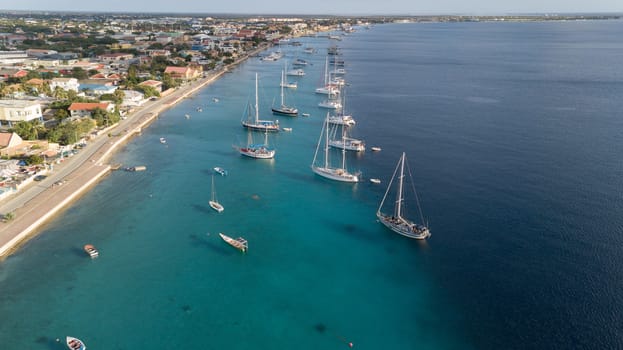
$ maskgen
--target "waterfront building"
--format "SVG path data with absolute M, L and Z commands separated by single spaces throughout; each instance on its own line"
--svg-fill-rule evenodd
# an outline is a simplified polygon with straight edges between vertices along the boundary
M 38 120 L 43 122 L 42 110 L 39 101 L 17 100 L 0 100 L 0 127 L 5 127 L 10 128 L 16 123 L 22 121 Z

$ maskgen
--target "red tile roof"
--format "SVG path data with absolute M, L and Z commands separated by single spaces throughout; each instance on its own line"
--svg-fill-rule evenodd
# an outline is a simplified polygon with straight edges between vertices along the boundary
M 82 110 L 86 110 L 90 111 L 94 110 L 98 108 L 106 110 L 109 104 L 110 103 L 73 103 L 69 106 L 68 110 L 70 111 L 75 110 L 75 111 Z

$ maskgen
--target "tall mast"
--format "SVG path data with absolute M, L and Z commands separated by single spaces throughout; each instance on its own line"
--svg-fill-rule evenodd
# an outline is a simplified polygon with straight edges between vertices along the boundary
M 401 218 L 401 205 L 403 198 L 403 186 L 404 170 L 405 152 L 403 152 L 401 159 L 401 167 L 399 180 L 399 184 L 397 198 L 397 204 L 396 211 L 397 217 Z
M 284 71 L 282 71 L 281 80 L 281 106 L 285 105 L 284 104 L 284 83 L 285 85 L 284 76 Z
M 328 169 L 329 165 L 329 150 L 328 137 L 329 131 L 328 120 L 329 114 L 327 111 L 327 115 L 325 119 L 325 126 L 326 130 L 325 137 L 325 169 Z
M 258 75 L 256 72 L 255 77 L 255 123 L 257 124 L 259 119 L 259 115 L 258 98 Z
M 324 82 L 325 87 L 328 83 L 328 55 L 326 58 L 325 64 L 324 81 Z
M 346 154 L 345 135 L 344 125 L 343 127 L 342 125 L 342 169 L 346 170 L 345 160 Z

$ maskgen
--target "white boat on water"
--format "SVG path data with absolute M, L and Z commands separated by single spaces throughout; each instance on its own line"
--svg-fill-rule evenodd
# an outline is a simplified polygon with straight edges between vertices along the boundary
M 161 144 L 166 144 L 167 141 L 166 140 L 164 137 L 161 137 L 159 140 Z
M 330 146 L 336 148 L 353 151 L 360 152 L 365 151 L 365 143 L 361 140 L 356 139 L 344 136 L 340 139 L 332 140 L 329 141 Z
M 374 146 L 370 148 L 372 149 L 370 150 L 377 152 L 382 150 L 381 147 Z
M 270 147 L 268 144 L 268 134 L 269 133 L 265 132 L 265 136 L 264 143 L 253 143 L 252 139 L 252 135 L 249 131 L 247 145 L 239 148 L 239 152 L 243 155 L 251 158 L 262 159 L 270 159 L 274 158 L 276 152 L 274 148 Z
M 319 87 L 315 89 L 315 92 L 319 94 L 324 94 L 332 96 L 337 96 L 340 92 L 339 88 L 337 86 L 330 84 L 329 80 L 330 80 L 329 76 L 328 67 L 328 57 L 325 61 L 325 68 L 322 86 Z
M 249 102 L 247 109 L 247 113 L 246 117 L 242 121 L 242 125 L 247 128 L 253 130 L 276 132 L 280 131 L 278 121 L 266 120 L 260 120 L 259 117 L 258 92 L 258 76 L 256 72 L 255 77 L 255 102 L 252 107 Z
M 372 178 L 371 177 L 370 182 L 376 184 L 380 184 L 381 182 L 381 180 L 376 178 Z
M 311 115 L 308 113 L 302 113 L 302 116 L 304 117 L 308 117 Z
M 294 66 L 307 66 L 308 64 L 308 62 L 302 59 L 298 58 L 292 62 L 293 67 Z
M 292 106 L 287 106 L 285 98 L 284 88 L 281 84 L 280 93 L 280 105 L 276 107 L 272 107 L 271 109 L 274 115 L 275 114 L 295 117 L 298 115 L 298 109 Z M 282 70 L 281 80 L 282 85 L 285 81 L 284 73 Z
M 338 109 L 342 108 L 342 105 L 340 101 L 335 99 L 328 99 L 321 101 L 318 105 L 319 107 L 329 109 Z
M 66 344 L 69 349 L 74 350 L 86 350 L 86 345 L 79 339 L 74 337 L 68 336 L 66 338 Z
M 287 132 L 291 132 L 292 130 L 292 128 L 287 127 L 283 127 L 283 130 Z
M 287 72 L 286 75 L 291 76 L 305 76 L 305 73 L 303 69 L 297 68 L 299 69 L 292 69 Z
M 419 239 L 427 239 L 431 234 L 428 227 L 424 225 L 424 221 L 418 197 L 413 184 L 410 170 L 406 161 L 406 154 L 403 152 L 390 181 L 388 187 L 379 207 L 376 214 L 379 221 L 389 229 L 397 233 L 410 238 Z M 405 167 L 407 168 L 410 182 L 414 193 L 415 204 L 417 206 L 422 224 L 418 224 L 408 219 L 403 216 L 403 208 L 405 200 L 404 192 L 405 182 Z M 387 214 L 382 212 L 385 201 L 397 176 L 397 181 L 396 198 L 392 214 Z
M 297 89 L 298 85 L 297 82 L 289 82 L 285 81 L 281 83 L 280 82 L 280 87 L 290 88 L 291 89 Z
M 223 169 L 225 168 L 219 167 L 214 167 L 213 170 L 217 173 L 218 173 L 223 176 L 226 176 L 228 174 L 227 170 Z
M 94 246 L 90 244 L 86 244 L 83 248 L 86 253 L 93 259 L 98 257 L 99 255 L 99 254 L 98 250 Z
M 235 239 L 226 235 L 222 233 L 219 233 L 219 236 L 226 242 L 232 246 L 238 249 L 244 253 L 247 252 L 248 248 L 248 244 L 247 240 L 241 237 L 239 237 Z
M 215 184 L 214 179 L 214 175 L 212 175 L 212 184 L 211 195 L 211 199 L 209 202 L 210 207 L 216 211 L 220 213 L 224 210 L 224 208 L 218 201 L 216 195 Z
M 339 125 L 352 126 L 356 124 L 356 122 L 352 116 L 348 115 L 344 115 L 340 113 L 336 114 L 338 115 L 331 115 L 329 118 L 329 123 Z
M 323 177 L 333 180 L 344 182 L 350 182 L 352 183 L 359 182 L 360 173 L 352 174 L 346 168 L 346 150 L 342 149 L 342 160 L 341 167 L 335 167 L 331 166 L 330 159 L 329 132 L 328 113 L 324 121 L 317 147 L 311 166 L 313 172 Z M 318 153 L 321 144 L 324 144 L 324 163 L 320 164 L 317 164 Z

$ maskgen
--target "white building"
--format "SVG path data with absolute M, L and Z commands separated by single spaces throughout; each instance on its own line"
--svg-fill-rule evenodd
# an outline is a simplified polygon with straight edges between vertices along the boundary
M 6 126 L 10 128 L 16 123 L 22 121 L 38 120 L 43 122 L 42 112 L 40 103 L 36 101 L 18 100 L 0 100 L 0 127 Z
M 57 87 L 67 91 L 72 90 L 78 93 L 80 84 L 79 84 L 77 79 L 75 78 L 53 78 L 50 83 L 50 87 L 53 92 Z
M 127 106 L 139 106 L 143 104 L 147 101 L 144 97 L 144 94 L 138 91 L 130 90 L 124 90 L 124 96 L 123 100 L 122 105 Z

